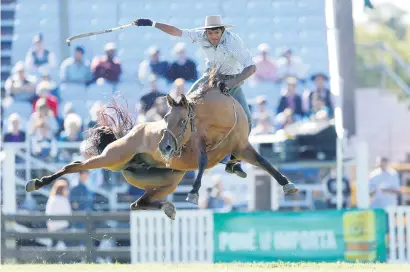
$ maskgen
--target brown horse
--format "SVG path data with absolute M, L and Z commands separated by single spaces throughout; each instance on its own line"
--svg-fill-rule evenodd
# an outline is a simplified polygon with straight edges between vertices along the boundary
M 167 95 L 167 101 L 171 109 L 161 121 L 135 125 L 126 112 L 115 105 L 108 108 L 114 110 L 114 119 L 105 110 L 101 114 L 97 126 L 91 129 L 87 138 L 89 158 L 83 161 L 70 163 L 54 174 L 29 181 L 26 185 L 26 191 L 31 192 L 49 184 L 63 175 L 87 169 L 105 168 L 112 171 L 121 171 L 125 179 L 132 185 L 145 190 L 145 194 L 129 207 L 134 210 L 147 209 L 162 209 L 171 219 L 175 219 L 175 207 L 172 203 L 160 200 L 174 191 L 184 175 L 186 171 L 200 169 L 193 187 L 187 199 L 196 204 L 198 199 L 198 192 L 204 170 L 213 167 L 229 154 L 233 154 L 238 158 L 265 169 L 282 185 L 285 193 L 296 193 L 298 189 L 274 168 L 253 149 L 248 140 L 248 127 L 247 118 L 240 104 L 230 96 L 225 95 L 213 84 L 211 88 L 205 84 L 196 92 L 191 94 L 187 99 L 183 94 L 178 102 Z

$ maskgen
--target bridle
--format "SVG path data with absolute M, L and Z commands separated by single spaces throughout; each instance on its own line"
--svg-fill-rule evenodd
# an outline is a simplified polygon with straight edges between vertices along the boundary
M 176 148 L 174 152 L 173 153 L 173 157 L 181 157 L 183 149 L 186 148 L 186 144 L 181 145 L 180 141 L 184 138 L 189 122 L 191 125 L 191 132 L 196 132 L 196 129 L 194 121 L 195 116 L 195 112 L 194 107 L 192 104 L 188 103 L 188 119 L 187 119 L 183 128 L 179 136 L 177 138 L 175 135 L 172 131 L 167 128 L 164 128 L 164 133 L 166 132 L 170 135 L 174 142 Z

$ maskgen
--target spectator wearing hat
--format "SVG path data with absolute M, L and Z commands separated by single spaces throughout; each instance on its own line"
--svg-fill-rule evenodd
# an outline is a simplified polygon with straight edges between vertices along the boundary
M 90 65 L 89 61 L 84 58 L 85 51 L 82 46 L 76 46 L 75 48 L 73 57 L 68 58 L 63 61 L 60 67 L 60 78 L 61 82 L 71 83 L 76 84 L 85 84 L 89 82 L 92 78 L 92 74 L 90 69 Z
M 96 57 L 92 62 L 91 66 L 91 70 L 93 74 L 93 82 L 98 80 L 98 79 L 102 78 L 110 83 L 115 84 L 119 82 L 120 78 L 122 72 L 121 65 L 118 60 L 115 59 L 116 47 L 114 43 L 107 43 L 104 48 L 106 55 L 101 57 Z
M 51 94 L 51 90 L 52 92 L 54 86 L 53 86 L 49 83 L 51 82 L 43 81 L 38 84 L 36 89 L 36 93 L 38 97 L 34 102 L 33 105 L 33 112 L 35 111 L 36 105 L 39 99 L 44 98 L 48 106 L 51 110 L 56 118 L 57 116 L 57 111 L 58 103 L 57 98 L 53 95 Z
M 278 79 L 282 81 L 289 77 L 294 77 L 298 79 L 303 81 L 306 77 L 307 68 L 306 64 L 304 64 L 301 58 L 297 56 L 293 55 L 293 51 L 291 49 L 287 49 L 277 61 L 278 75 Z
M 329 116 L 332 117 L 333 115 L 333 110 L 332 95 L 330 91 L 326 86 L 325 83 L 328 79 L 327 75 L 326 75 L 322 73 L 318 73 L 311 76 L 311 80 L 314 81 L 315 86 L 312 90 L 309 95 L 309 107 L 312 112 L 313 108 L 313 97 L 316 96 L 322 100 L 324 101 L 326 107 L 328 108 L 329 112 Z
M 45 47 L 44 42 L 44 38 L 42 34 L 38 32 L 33 38 L 33 46 L 28 52 L 25 59 L 25 64 L 29 72 L 37 73 L 40 67 L 52 68 L 56 68 L 56 58 L 53 52 Z
M 177 58 L 176 61 L 171 64 L 168 73 L 168 78 L 169 82 L 174 82 L 176 79 L 181 78 L 188 82 L 195 82 L 198 78 L 197 70 L 197 66 L 195 62 L 186 56 L 186 50 L 185 43 L 181 42 L 175 45 L 173 51 Z
M 159 78 L 167 79 L 169 66 L 168 62 L 160 59 L 160 51 L 158 47 L 154 46 L 152 46 L 147 50 L 147 54 L 149 58 L 149 59 L 142 61 L 139 66 L 138 73 L 138 77 L 141 82 L 146 82 L 147 79 L 150 74 L 153 74 Z
M 297 83 L 297 79 L 293 77 L 291 77 L 287 79 L 287 86 L 284 92 L 284 94 L 280 99 L 279 105 L 277 109 L 277 114 L 281 113 L 282 112 L 287 108 L 291 109 L 293 113 L 301 117 L 305 114 L 304 113 L 302 107 L 302 102 L 301 98 L 296 92 Z
M 275 82 L 277 78 L 277 70 L 275 62 L 271 59 L 269 55 L 270 51 L 270 47 L 267 43 L 263 43 L 258 46 L 258 50 L 260 54 L 254 58 L 254 61 L 256 65 L 257 69 L 253 76 L 254 80 L 258 81 L 269 82 Z
M 14 73 L 6 80 L 5 84 L 5 88 L 7 96 L 11 96 L 14 100 L 19 101 L 23 101 L 32 102 L 35 97 L 36 79 L 34 76 L 30 76 L 26 74 L 25 69 L 24 62 L 20 61 L 15 64 L 12 71 Z
M 151 109 L 154 104 L 155 100 L 159 97 L 167 95 L 166 94 L 159 91 L 158 89 L 157 82 L 157 78 L 155 75 L 151 74 L 148 79 L 150 83 L 150 91 L 146 94 L 142 96 L 140 100 L 141 106 L 141 110 L 144 115 L 146 115 L 149 110 Z

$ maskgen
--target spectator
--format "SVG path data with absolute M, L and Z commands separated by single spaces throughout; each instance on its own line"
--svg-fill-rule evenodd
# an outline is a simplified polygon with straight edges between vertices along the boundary
M 148 122 L 153 122 L 162 120 L 165 115 L 166 114 L 168 109 L 166 101 L 167 100 L 163 97 L 157 97 L 151 109 L 146 113 L 146 117 L 145 121 Z
M 270 57 L 269 55 L 270 49 L 269 45 L 265 43 L 263 43 L 258 46 L 258 48 L 260 55 L 255 57 L 254 59 L 257 69 L 253 76 L 255 81 L 274 82 L 275 82 L 277 78 L 276 73 L 277 75 L 277 70 L 276 66 L 274 62 Z
M 251 134 L 254 135 L 269 134 L 273 134 L 275 131 L 271 117 L 271 116 L 268 115 L 267 114 L 263 115 L 260 115 L 258 119 L 257 120 L 255 128 L 251 131 Z
M 71 142 L 82 141 L 82 135 L 81 131 L 82 125 L 82 120 L 80 116 L 75 113 L 71 113 L 67 115 L 67 116 L 64 120 L 64 130 L 60 135 L 59 141 L 67 142 Z
M 33 112 L 35 111 L 37 102 L 40 100 L 38 99 L 43 99 L 46 101 L 47 105 L 51 110 L 52 111 L 54 116 L 57 117 L 57 108 L 58 104 L 57 99 L 54 95 L 51 94 L 52 89 L 53 91 L 53 87 L 49 82 L 45 81 L 43 81 L 38 84 L 36 89 L 36 93 L 38 97 L 34 102 L 33 105 Z
M 92 210 L 93 202 L 93 195 L 91 191 L 87 188 L 86 184 L 89 178 L 89 174 L 88 170 L 81 170 L 79 173 L 79 183 L 71 189 L 70 198 L 71 206 L 73 211 L 90 211 Z
M 45 48 L 44 43 L 44 36 L 40 33 L 33 36 L 33 46 L 28 52 L 26 56 L 25 63 L 28 71 L 35 73 L 39 72 L 39 67 L 52 68 L 56 68 L 56 60 L 55 56 L 53 52 Z
M 91 70 L 93 73 L 93 82 L 101 78 L 111 83 L 115 84 L 119 82 L 120 76 L 122 72 L 121 65 L 118 60 L 115 59 L 116 48 L 114 43 L 107 43 L 104 48 L 106 55 L 101 57 L 95 57 L 91 65 Z
M 82 125 L 82 119 L 78 114 L 74 113 L 70 113 L 64 120 L 64 130 L 62 131 L 58 140 L 62 142 L 77 142 L 82 141 L 82 135 L 81 131 Z M 58 156 L 58 161 L 63 162 L 69 162 L 73 160 L 73 156 L 77 155 L 79 152 L 78 148 L 60 148 Z
M 50 85 L 51 91 L 50 93 L 57 98 L 58 101 L 60 97 L 59 94 L 59 87 L 55 81 L 53 80 L 52 79 L 49 70 L 46 68 L 40 68 L 40 75 L 41 77 L 39 82 L 37 83 L 40 84 L 46 82 Z
M 60 215 L 64 215 L 68 216 L 72 214 L 72 211 L 68 197 L 69 191 L 68 180 L 61 178 L 55 181 L 51 189 L 49 198 L 47 202 L 46 207 L 45 214 L 51 216 Z M 68 220 L 47 220 L 47 228 L 49 232 L 63 232 L 68 230 L 70 224 Z M 53 239 L 52 247 L 56 246 L 59 240 Z
M 4 142 L 25 142 L 26 137 L 24 131 L 20 130 L 20 118 L 19 114 L 15 113 L 12 113 L 8 118 L 8 131 L 4 136 Z
M 74 56 L 66 59 L 62 63 L 60 69 L 60 78 L 61 82 L 76 84 L 85 84 L 91 81 L 92 77 L 92 74 L 90 69 L 90 65 L 89 61 L 84 58 L 85 49 L 81 46 L 77 46 L 74 51 Z
M 32 152 L 34 156 L 45 161 L 50 162 L 54 161 L 57 154 L 57 148 L 55 139 L 52 134 L 52 132 L 46 121 L 46 120 L 41 119 L 36 121 L 34 125 L 34 129 L 35 133 L 32 137 Z
M 309 95 L 309 106 L 311 111 L 313 107 L 312 101 L 314 95 L 318 96 L 322 100 L 324 101 L 326 107 L 328 108 L 329 112 L 329 117 L 333 117 L 333 110 L 332 95 L 330 91 L 325 85 L 325 82 L 329 79 L 326 75 L 322 73 L 319 73 L 312 76 L 311 80 L 315 82 L 315 86 Z
M 265 96 L 257 96 L 255 100 L 257 107 L 257 109 L 253 114 L 254 123 L 257 123 L 259 118 L 266 116 L 268 116 L 273 117 L 274 115 L 272 111 L 268 109 L 268 104 L 267 100 Z
M 150 110 L 154 103 L 157 98 L 166 95 L 158 90 L 157 85 L 157 79 L 155 75 L 150 75 L 149 79 L 151 91 L 150 92 L 141 97 L 140 101 L 141 103 L 142 109 L 141 109 L 144 114 L 144 115 Z
M 276 127 L 276 129 L 283 129 L 292 124 L 293 124 L 301 119 L 300 118 L 294 114 L 293 110 L 290 108 L 286 108 L 285 110 L 277 115 L 275 119 Z
M 170 92 L 170 95 L 175 99 L 179 98 L 182 95 L 180 94 L 185 94 L 185 80 L 181 78 L 179 78 L 174 81 L 172 88 Z
M 324 100 L 316 94 L 314 94 L 312 98 L 312 109 L 310 113 L 310 119 L 314 121 L 328 120 L 330 115 L 329 111 L 330 112 L 328 107 L 326 107 Z
M 160 49 L 154 46 L 152 47 L 151 47 L 147 50 L 147 54 L 149 58 L 149 60 L 145 60 L 140 63 L 138 71 L 138 77 L 141 82 L 145 82 L 148 78 L 150 74 L 154 74 L 155 75 L 159 78 L 167 79 L 169 66 L 168 62 L 160 60 Z
M 371 199 L 371 208 L 375 209 L 378 208 L 383 209 L 390 206 L 398 206 L 398 197 L 401 192 L 400 183 L 400 179 L 397 171 L 390 167 L 389 166 L 389 160 L 385 157 L 377 157 L 377 165 L 379 166 L 370 173 L 369 188 Z
M 187 81 L 194 82 L 198 79 L 196 63 L 192 59 L 187 58 L 186 54 L 185 43 L 177 43 L 173 50 L 174 54 L 177 56 L 177 60 L 171 64 L 168 74 L 168 78 L 169 82 L 174 82 L 177 78 L 182 78 Z
M 296 93 L 297 79 L 291 77 L 287 79 L 287 87 L 285 90 L 285 95 L 283 95 L 280 99 L 279 105 L 277 109 L 277 113 L 279 113 L 283 112 L 286 108 L 290 108 L 293 112 L 295 114 L 301 116 L 303 116 L 302 103 L 301 97 Z
M 306 66 L 303 62 L 299 57 L 293 55 L 293 53 L 291 49 L 287 49 L 277 61 L 278 77 L 279 80 L 284 80 L 288 77 L 295 77 L 299 80 L 304 80 L 306 76 Z
M 212 182 L 213 184 L 211 188 L 207 188 L 207 193 L 205 197 L 200 200 L 199 207 L 203 209 L 223 210 L 228 211 L 232 209 L 232 205 L 233 201 L 231 196 L 224 191 L 223 185 L 221 181 L 221 177 L 215 174 L 212 178 Z
M 101 101 L 95 101 L 91 108 L 90 109 L 89 113 L 90 115 L 90 120 L 87 125 L 87 128 L 91 128 L 95 126 L 97 123 L 98 118 L 101 112 L 103 105 Z
M 5 88 L 7 95 L 13 97 L 14 100 L 19 101 L 26 101 L 31 103 L 35 97 L 36 79 L 34 76 L 30 76 L 26 75 L 25 70 L 24 63 L 20 61 L 15 64 L 13 70 L 13 74 L 6 80 L 5 84 Z
M 42 120 L 45 124 L 50 130 L 53 135 L 55 135 L 58 130 L 58 124 L 55 117 L 53 113 L 48 106 L 47 103 L 46 99 L 42 98 L 40 98 L 36 103 L 35 107 L 35 111 L 32 114 L 29 120 L 28 125 L 28 130 L 27 130 L 29 135 L 33 135 L 36 131 L 36 128 L 40 122 Z

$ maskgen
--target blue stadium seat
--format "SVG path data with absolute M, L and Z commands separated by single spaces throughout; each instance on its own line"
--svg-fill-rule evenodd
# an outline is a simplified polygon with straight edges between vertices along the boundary
M 108 101 L 112 96 L 114 92 L 114 88 L 113 84 L 105 83 L 101 85 L 97 84 L 94 84 L 90 85 L 87 89 L 87 99 L 90 100 L 95 100 Z
M 62 101 L 66 101 L 87 100 L 87 94 L 86 87 L 83 85 L 75 84 L 65 83 L 60 85 L 60 97 Z

